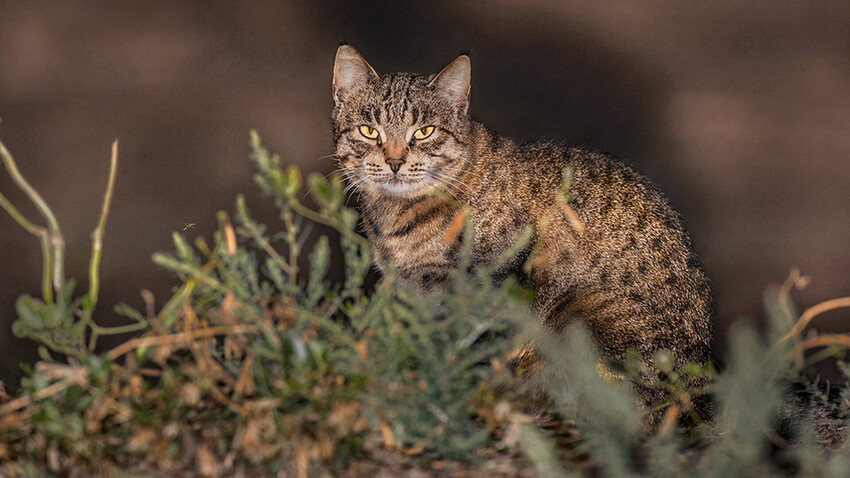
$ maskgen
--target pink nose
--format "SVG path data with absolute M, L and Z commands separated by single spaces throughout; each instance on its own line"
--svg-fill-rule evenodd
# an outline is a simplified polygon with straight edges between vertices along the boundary
M 405 162 L 405 160 L 401 158 L 389 158 L 385 160 L 394 174 L 398 173 L 401 167 Z

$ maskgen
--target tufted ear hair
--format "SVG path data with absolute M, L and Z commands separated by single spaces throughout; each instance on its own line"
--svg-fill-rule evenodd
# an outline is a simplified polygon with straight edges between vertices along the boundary
M 454 60 L 439 73 L 434 78 L 430 83 L 438 93 L 461 107 L 462 112 L 465 114 L 468 108 L 471 79 L 471 63 L 469 58 L 466 54 L 462 54 Z
M 370 80 L 379 78 L 377 74 L 356 49 L 349 45 L 340 45 L 337 51 L 334 64 L 333 79 L 333 93 L 334 99 L 337 103 L 347 94 L 355 90 Z

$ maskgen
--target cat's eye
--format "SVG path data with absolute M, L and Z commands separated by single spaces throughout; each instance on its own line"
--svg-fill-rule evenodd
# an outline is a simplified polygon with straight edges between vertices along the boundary
M 433 134 L 435 127 L 433 126 L 426 126 L 415 131 L 413 137 L 417 140 L 422 140 L 427 138 Z
M 367 125 L 363 125 L 359 127 L 360 133 L 365 137 L 371 139 L 378 139 L 379 133 L 377 129 L 373 127 Z

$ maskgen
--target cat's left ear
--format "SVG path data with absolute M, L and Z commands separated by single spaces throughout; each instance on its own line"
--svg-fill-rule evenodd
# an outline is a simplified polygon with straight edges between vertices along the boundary
M 464 115 L 467 111 L 469 103 L 469 97 L 471 81 L 471 63 L 469 58 L 465 53 L 454 60 L 439 73 L 435 77 L 430 84 L 435 87 L 436 91 L 459 106 Z

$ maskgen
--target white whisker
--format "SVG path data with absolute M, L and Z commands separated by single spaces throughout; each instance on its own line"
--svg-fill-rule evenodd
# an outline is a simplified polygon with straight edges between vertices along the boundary
M 451 195 L 456 201 L 461 202 L 457 194 L 450 188 L 454 188 L 457 192 L 461 194 L 465 194 L 466 192 L 457 186 L 453 184 L 446 178 L 437 176 L 435 172 L 431 173 L 434 174 L 429 176 L 440 184 L 444 186 L 444 191 Z
M 472 187 L 465 183 L 466 182 L 461 181 L 455 177 L 451 176 L 435 171 L 432 172 L 437 175 L 454 183 L 460 184 L 466 187 L 468 191 L 471 191 Z
M 437 177 L 441 178 L 446 184 L 452 187 L 457 190 L 460 194 L 467 195 L 471 193 L 472 189 L 470 186 L 454 178 L 435 171 L 432 173 Z

